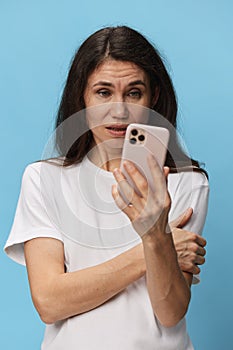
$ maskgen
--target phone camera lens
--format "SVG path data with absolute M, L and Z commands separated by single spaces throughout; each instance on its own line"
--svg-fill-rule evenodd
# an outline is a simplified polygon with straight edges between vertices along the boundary
M 132 135 L 135 136 L 138 134 L 138 130 L 137 129 L 133 129 L 131 132 Z
M 143 135 L 139 135 L 138 137 L 139 141 L 144 141 L 145 140 L 145 136 Z
M 132 138 L 129 140 L 131 144 L 135 144 L 137 142 L 136 138 Z

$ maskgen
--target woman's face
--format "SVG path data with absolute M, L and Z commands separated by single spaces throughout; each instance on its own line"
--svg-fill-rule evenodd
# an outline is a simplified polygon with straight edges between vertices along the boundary
M 109 59 L 102 64 L 89 76 L 84 94 L 84 99 L 87 110 L 87 123 L 93 134 L 94 139 L 97 144 L 110 140 L 114 141 L 118 146 L 122 145 L 125 135 L 127 125 L 131 123 L 146 123 L 146 110 L 144 107 L 151 107 L 152 103 L 151 99 L 150 82 L 146 73 L 134 63 Z

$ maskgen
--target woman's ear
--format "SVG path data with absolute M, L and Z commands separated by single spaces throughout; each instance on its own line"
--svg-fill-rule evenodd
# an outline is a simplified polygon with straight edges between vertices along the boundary
M 154 93 L 152 96 L 151 104 L 151 108 L 153 108 L 156 104 L 159 98 L 160 93 L 160 89 L 159 86 L 156 86 Z

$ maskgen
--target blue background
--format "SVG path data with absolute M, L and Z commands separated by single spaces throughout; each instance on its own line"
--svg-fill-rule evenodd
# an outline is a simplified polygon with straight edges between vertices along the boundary
M 77 0 L 55 1 L 0 0 L 0 72 L 1 120 L 0 143 L 2 158 L 1 162 L 0 203 L 0 244 L 2 248 L 9 233 L 13 218 L 19 192 L 22 173 L 27 164 L 40 158 L 45 144 L 52 130 L 54 119 L 70 61 L 76 49 L 84 39 L 94 31 L 105 25 L 127 24 L 140 31 L 156 44 L 167 61 L 167 65 L 173 79 L 179 101 L 180 126 L 190 152 L 193 157 L 205 162 L 210 178 L 211 189 L 209 211 L 204 233 L 208 241 L 207 261 L 202 269 L 200 285 L 192 288 L 193 296 L 188 315 L 189 331 L 196 350 L 233 350 L 232 340 L 233 310 L 232 298 L 233 294 L 232 268 L 233 264 L 232 203 L 232 192 L 231 188 L 233 166 L 232 145 L 233 111 L 232 107 L 233 75 L 232 71 L 233 53 L 232 37 L 233 5 L 231 1 L 150 0 L 138 1 L 81 1 Z M 0 256 L 1 262 L 0 315 L 0 348 L 6 350 L 39 350 L 44 328 L 31 303 L 25 268 L 17 265 L 4 255 L 1 248 Z

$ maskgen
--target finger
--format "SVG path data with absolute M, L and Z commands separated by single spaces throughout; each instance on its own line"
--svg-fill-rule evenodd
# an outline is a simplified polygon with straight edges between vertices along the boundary
M 170 168 L 166 166 L 162 169 L 164 170 L 164 174 L 166 182 L 167 184 L 168 177 L 170 170 Z
M 170 225 L 173 229 L 175 227 L 177 228 L 181 228 L 185 225 L 187 224 L 191 217 L 193 213 L 193 209 L 191 207 L 187 209 L 181 214 L 181 215 L 170 223 Z
M 204 237 L 201 236 L 197 234 L 195 234 L 194 240 L 199 246 L 204 247 L 206 246 L 207 242 Z
M 203 265 L 205 262 L 205 258 L 203 256 L 197 255 L 195 260 L 195 264 L 199 265 Z
M 179 263 L 180 267 L 183 272 L 188 272 L 194 274 L 198 274 L 200 273 L 200 269 L 196 264 L 192 263 L 185 263 L 185 264 L 181 261 L 179 261 Z
M 147 180 L 142 174 L 139 170 L 133 163 L 129 161 L 125 161 L 123 164 L 127 172 L 143 197 L 145 199 L 147 198 L 148 192 L 148 182 Z
M 192 259 L 192 261 L 195 261 L 196 257 L 199 256 L 204 257 L 206 254 L 206 249 L 200 246 L 195 242 L 189 242 L 185 244 L 184 252 L 188 253 Z
M 154 206 L 154 198 L 153 191 L 151 187 L 149 187 L 147 180 L 141 173 L 133 163 L 128 161 L 124 161 L 124 166 L 131 179 L 141 194 L 141 199 L 142 207 L 137 206 L 137 209 L 142 212 L 142 210 L 145 210 Z M 132 201 L 133 205 L 137 205 L 137 203 Z
M 156 208 L 156 214 L 154 224 L 158 219 L 163 211 L 164 215 L 161 218 L 163 217 L 163 222 L 165 225 L 165 233 L 171 233 L 171 229 L 168 223 L 168 213 L 170 209 L 171 205 L 171 198 L 169 193 L 167 189 L 167 177 L 170 169 L 168 167 L 164 167 L 164 172 L 163 172 L 153 156 L 149 156 L 147 160 L 148 160 L 148 164 L 155 184 L 155 188 L 153 191 L 149 186 L 149 193 L 147 203 L 147 208 L 149 213 L 151 208 Z M 157 176 L 155 175 L 157 171 Z M 164 221 L 166 219 L 166 224 Z
M 168 185 L 168 177 L 170 170 L 170 168 L 166 166 L 163 168 L 166 185 L 166 189 Z
M 194 274 L 194 275 L 198 275 L 201 271 L 201 270 L 197 265 L 193 265 L 191 269 L 190 268 L 190 272 Z
M 144 208 L 144 200 L 136 194 L 134 190 L 127 181 L 124 176 L 119 169 L 115 169 L 113 173 L 117 182 L 119 187 L 119 191 L 118 192 L 120 191 L 123 195 L 127 201 L 129 203 L 133 204 L 133 205 L 138 211 L 142 211 Z
M 148 164 L 151 171 L 152 176 L 155 184 L 156 184 L 156 197 L 161 200 L 164 201 L 166 197 L 167 187 L 166 180 L 163 172 L 159 166 L 155 158 L 151 155 L 148 158 Z
M 117 185 L 113 185 L 112 188 L 112 193 L 113 199 L 114 199 L 116 204 L 119 208 L 120 209 L 131 219 L 129 220 L 133 220 L 137 214 L 135 207 L 131 206 L 126 204 L 122 197 L 119 193 L 117 187 Z
M 204 256 L 206 255 L 206 250 L 202 247 L 199 246 L 197 250 L 197 255 Z

